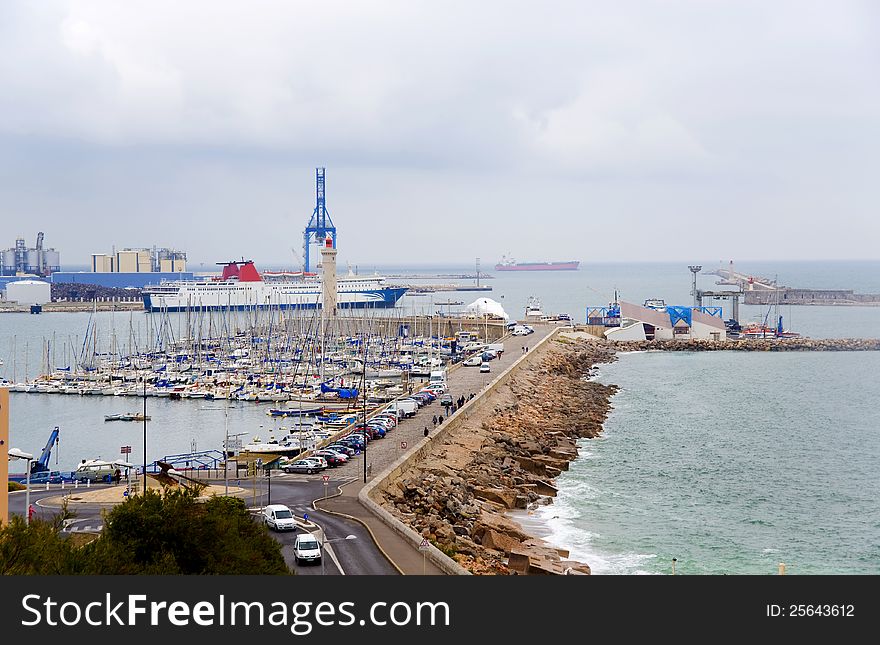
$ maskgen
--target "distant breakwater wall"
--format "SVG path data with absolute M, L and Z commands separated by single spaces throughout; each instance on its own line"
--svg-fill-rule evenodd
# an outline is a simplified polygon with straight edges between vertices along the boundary
M 855 339 L 851 338 L 835 339 L 820 339 L 799 338 L 775 340 L 747 339 L 721 341 L 699 340 L 664 340 L 642 341 L 608 341 L 609 346 L 619 351 L 734 351 L 757 352 L 830 351 L 880 351 L 880 339 Z

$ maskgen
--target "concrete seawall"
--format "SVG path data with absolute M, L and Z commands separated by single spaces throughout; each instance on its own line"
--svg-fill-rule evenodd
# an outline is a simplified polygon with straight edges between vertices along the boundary
M 542 349 L 556 336 L 560 328 L 552 331 L 529 351 L 518 359 L 454 414 L 435 432 L 419 442 L 366 485 L 359 493 L 359 501 L 383 522 L 417 548 L 422 543 L 423 537 L 392 514 L 373 499 L 374 495 L 395 483 L 408 468 L 424 460 L 435 441 L 442 441 L 471 417 L 483 408 L 492 393 L 499 387 L 507 383 L 513 375 L 523 368 L 528 367 L 539 361 L 543 353 Z M 451 575 L 471 575 L 468 571 L 433 545 L 429 545 L 425 556 L 440 569 Z

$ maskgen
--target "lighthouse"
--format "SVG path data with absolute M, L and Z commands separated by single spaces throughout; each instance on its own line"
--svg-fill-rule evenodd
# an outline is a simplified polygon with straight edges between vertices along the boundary
M 337 249 L 333 247 L 333 239 L 328 235 L 325 240 L 325 244 L 321 249 L 322 264 L 323 272 L 322 278 L 323 292 L 322 310 L 323 334 L 326 339 L 329 332 L 335 331 L 337 312 L 337 280 L 336 263 Z

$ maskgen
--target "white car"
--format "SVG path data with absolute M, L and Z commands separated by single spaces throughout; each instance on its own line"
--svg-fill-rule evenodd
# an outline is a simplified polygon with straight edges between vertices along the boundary
M 488 362 L 483 362 L 480 366 L 480 373 L 490 373 L 491 370 L 490 365 Z
M 263 513 L 263 519 L 267 526 L 277 531 L 294 530 L 296 527 L 293 513 L 288 507 L 284 505 L 277 504 L 266 506 Z
M 328 463 L 324 458 L 320 456 L 313 455 L 303 458 L 303 461 L 308 461 L 314 463 L 317 469 L 323 470 L 328 468 Z
M 320 562 L 322 557 L 321 546 L 315 536 L 310 533 L 304 533 L 297 536 L 294 546 L 294 556 L 297 564 L 304 562 Z
M 477 355 L 469 358 L 463 361 L 462 365 L 466 367 L 479 367 L 483 362 L 481 355 Z

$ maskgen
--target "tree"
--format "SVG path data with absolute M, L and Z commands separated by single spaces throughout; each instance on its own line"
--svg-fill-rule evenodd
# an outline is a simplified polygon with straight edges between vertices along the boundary
M 90 573 L 103 574 L 288 574 L 279 543 L 269 536 L 264 527 L 254 521 L 241 499 L 214 496 L 203 503 L 197 502 L 197 492 L 185 490 L 166 491 L 164 495 L 148 490 L 144 495 L 135 497 L 114 508 L 106 517 L 104 533 L 99 541 L 85 547 L 90 559 Z
M 242 500 L 215 496 L 203 503 L 198 500 L 196 491 L 172 490 L 161 494 L 148 490 L 144 495 L 132 497 L 105 515 L 104 530 L 99 538 L 81 548 L 59 531 L 67 513 L 60 514 L 53 522 L 34 521 L 28 528 L 21 517 L 14 517 L 11 523 L 0 531 L 0 573 L 8 575 L 133 574 L 289 574 L 278 543 L 268 534 L 264 526 L 254 521 Z
M 51 522 L 34 518 L 28 526 L 23 516 L 12 516 L 10 523 L 0 530 L 0 575 L 63 575 L 77 572 L 79 555 L 73 542 L 62 538 L 59 533 L 63 520 L 63 515 L 59 515 Z

